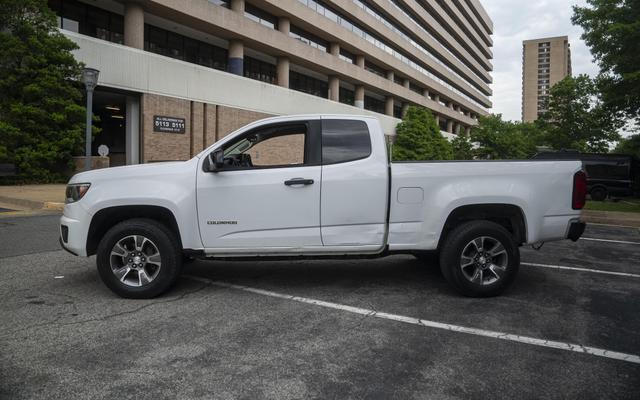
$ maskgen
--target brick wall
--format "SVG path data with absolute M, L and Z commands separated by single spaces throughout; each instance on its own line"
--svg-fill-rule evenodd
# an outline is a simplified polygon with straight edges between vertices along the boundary
M 235 108 L 186 100 L 151 94 L 142 94 L 141 99 L 141 158 L 144 163 L 157 161 L 178 160 L 187 160 L 216 141 L 237 129 L 251 122 L 271 116 L 267 114 Z M 185 119 L 185 134 L 154 132 L 153 119 L 154 115 L 181 118 Z

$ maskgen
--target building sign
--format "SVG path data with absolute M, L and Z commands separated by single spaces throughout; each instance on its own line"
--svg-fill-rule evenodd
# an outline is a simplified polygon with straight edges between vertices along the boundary
M 164 116 L 157 116 L 153 115 L 154 123 L 153 131 L 156 132 L 170 133 L 183 134 L 185 133 L 185 128 L 186 124 L 185 119 L 181 118 L 168 117 Z

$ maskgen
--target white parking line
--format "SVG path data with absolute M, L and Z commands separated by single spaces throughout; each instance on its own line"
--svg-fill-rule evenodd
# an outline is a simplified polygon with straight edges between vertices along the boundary
M 605 242 L 615 243 L 624 244 L 640 245 L 640 242 L 628 241 L 615 240 L 607 239 L 591 238 L 585 237 L 581 237 L 580 240 L 594 241 Z
M 184 277 L 194 280 L 225 288 L 241 290 L 255 294 L 329 308 L 361 315 L 389 320 L 427 327 L 474 335 L 550 348 L 587 354 L 623 361 L 640 364 L 640 356 L 618 352 L 582 345 L 536 338 L 495 331 L 473 328 L 416 318 L 393 314 L 314 299 L 284 294 L 266 290 L 193 276 L 183 275 Z
M 608 271 L 604 270 L 575 267 L 555 265 L 541 264 L 535 263 L 521 262 L 520 265 L 539 267 L 554 269 L 563 270 L 570 270 L 595 273 L 612 275 L 630 277 L 636 278 L 640 278 L 640 274 L 627 273 L 623 272 Z

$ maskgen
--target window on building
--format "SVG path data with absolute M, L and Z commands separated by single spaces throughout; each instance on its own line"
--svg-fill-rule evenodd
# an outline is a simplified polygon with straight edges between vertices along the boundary
M 54 12 L 57 17 L 58 28 L 64 29 L 100 39 L 122 44 L 124 37 L 123 16 L 73 0 L 49 0 L 48 5 Z
M 418 85 L 413 83 L 414 82 L 410 82 L 409 88 L 414 92 L 420 95 L 423 95 L 424 91 L 423 88 Z
M 394 74 L 394 83 L 395 83 L 402 86 L 404 82 L 404 79 Z
M 326 165 L 351 161 L 366 158 L 371 154 L 371 145 L 369 132 L 366 123 L 362 121 L 336 119 L 334 120 L 322 120 L 322 163 Z
M 355 64 L 356 57 L 351 53 L 341 48 L 340 50 L 339 57 L 342 60 L 352 64 Z
M 209 2 L 210 3 L 227 8 L 230 8 L 230 1 L 228 0 L 208 0 Z
M 276 66 L 270 63 L 250 57 L 244 56 L 244 76 L 253 79 L 273 84 L 277 83 L 276 82 Z
M 145 24 L 145 34 L 144 49 L 147 51 L 186 61 L 191 62 L 204 66 L 221 70 L 226 70 L 228 53 L 225 49 L 172 32 L 151 25 Z
M 380 76 L 385 77 L 386 77 L 386 71 L 382 68 L 372 63 L 368 60 L 365 60 L 365 69 L 368 71 Z
M 299 73 L 295 71 L 290 71 L 289 82 L 289 86 L 291 89 L 314 95 L 319 97 L 328 98 L 328 84 L 326 81 L 320 80 L 310 76 Z
M 245 3 L 245 9 L 244 13 L 246 17 L 252 20 L 272 29 L 275 29 L 277 24 L 277 18 L 274 16 L 256 7 L 249 3 Z
M 396 118 L 402 118 L 402 105 L 397 103 L 394 103 L 393 112 L 393 116 Z
M 364 100 L 364 108 L 368 110 L 384 114 L 385 110 L 385 102 L 376 98 L 369 96 L 365 95 Z
M 339 101 L 342 103 L 350 105 L 354 105 L 355 104 L 355 100 L 354 91 L 348 89 L 343 87 L 340 87 L 339 92 Z
M 328 42 L 318 37 L 295 26 L 291 26 L 290 29 L 289 36 L 299 40 L 306 44 L 310 46 L 318 49 L 322 51 L 326 52 L 328 47 Z

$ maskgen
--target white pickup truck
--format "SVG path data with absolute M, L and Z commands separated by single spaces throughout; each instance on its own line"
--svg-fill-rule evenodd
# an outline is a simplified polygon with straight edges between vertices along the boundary
M 104 283 L 119 296 L 147 299 L 167 291 L 178 278 L 184 260 L 195 258 L 266 259 L 272 257 L 370 257 L 409 253 L 419 257 L 430 252 L 438 253 L 443 276 L 458 292 L 470 296 L 498 295 L 515 278 L 519 265 L 519 246 L 563 239 L 577 240 L 585 230 L 579 216 L 586 196 L 586 178 L 579 161 L 537 161 L 389 162 L 386 140 L 377 118 L 339 115 L 302 115 L 270 118 L 254 122 L 225 137 L 188 161 L 138 165 L 97 170 L 76 174 L 68 184 L 64 212 L 60 222 L 60 242 L 64 249 L 78 256 L 97 255 L 97 268 Z

